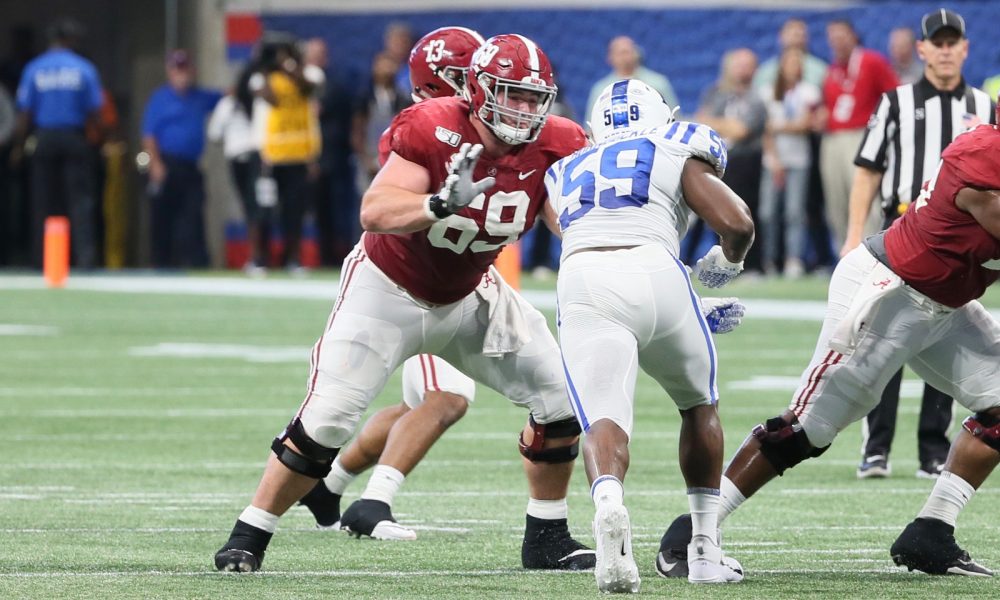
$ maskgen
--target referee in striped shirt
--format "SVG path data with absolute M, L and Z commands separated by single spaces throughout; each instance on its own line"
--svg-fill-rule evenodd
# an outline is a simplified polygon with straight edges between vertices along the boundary
M 886 228 L 901 214 L 919 194 L 924 181 L 934 176 L 943 150 L 957 135 L 981 123 L 995 123 L 994 103 L 987 94 L 968 85 L 960 72 L 968 53 L 964 18 L 952 11 L 940 8 L 925 15 L 921 21 L 922 39 L 917 42 L 918 53 L 925 63 L 923 78 L 884 94 L 870 119 L 855 161 L 856 169 L 849 201 L 849 225 L 842 256 L 860 244 L 866 220 L 877 192 L 881 195 Z M 952 398 L 925 383 L 918 428 L 918 477 L 937 477 L 947 457 L 949 442 L 945 434 L 952 421 Z M 867 417 L 862 462 L 857 471 L 858 478 L 883 477 L 890 475 L 889 454 L 894 433 L 902 373 L 901 369 L 887 385 L 879 405 Z

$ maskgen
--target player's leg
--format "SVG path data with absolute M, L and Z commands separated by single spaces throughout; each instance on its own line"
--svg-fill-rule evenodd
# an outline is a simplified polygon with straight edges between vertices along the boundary
M 442 359 L 428 354 L 421 354 L 404 363 L 404 403 L 411 407 L 391 427 L 387 434 L 383 449 L 361 498 L 353 503 L 342 515 L 340 527 L 358 536 L 365 535 L 378 539 L 397 540 L 412 540 L 416 538 L 415 531 L 399 524 L 391 514 L 393 501 L 404 480 L 444 432 L 464 415 L 475 394 L 475 385 L 473 381 Z
M 641 305 L 644 298 L 633 297 L 630 304 L 614 297 L 624 291 L 637 292 L 636 283 L 645 283 L 633 274 L 622 274 L 606 268 L 610 253 L 585 252 L 570 256 L 561 266 L 558 283 L 560 344 L 566 373 L 566 386 L 578 419 L 587 434 L 583 444 L 583 456 L 595 509 L 593 524 L 596 557 L 595 576 L 600 592 L 638 593 L 641 580 L 633 557 L 629 514 L 623 502 L 624 491 L 623 484 L 629 464 L 629 439 L 633 421 L 634 391 L 638 367 L 636 334 L 624 325 L 632 316 L 609 314 L 636 304 Z
M 338 454 L 327 477 L 317 483 L 311 491 L 299 501 L 312 512 L 319 528 L 339 529 L 341 513 L 340 503 L 347 486 L 361 473 L 377 463 L 385 444 L 389 431 L 396 421 L 410 409 L 404 402 L 381 409 L 368 419 L 354 440 Z
M 673 566 L 686 573 L 691 583 L 724 583 L 742 581 L 742 570 L 736 562 L 724 562 L 718 534 L 718 513 L 724 444 L 722 428 L 718 417 L 717 352 L 708 326 L 701 313 L 700 300 L 691 286 L 688 273 L 680 262 L 665 252 L 649 265 L 650 296 L 651 334 L 640 338 L 647 340 L 639 352 L 640 366 L 660 384 L 677 406 L 682 419 L 679 449 L 680 467 L 686 483 L 692 528 L 685 558 Z M 657 571 L 670 566 L 657 557 Z
M 398 419 L 413 407 L 421 404 L 426 388 L 422 354 L 408 359 L 403 365 L 402 380 L 403 402 L 381 409 L 368 419 L 352 443 L 342 450 L 334 461 L 330 474 L 313 488 L 301 501 L 313 514 L 320 528 L 340 529 L 341 511 L 340 502 L 346 487 L 361 473 L 377 463 L 385 447 L 389 432 Z
M 405 356 L 414 351 L 421 342 L 419 326 L 411 325 L 422 321 L 421 308 L 394 293 L 386 279 L 372 267 L 360 246 L 345 263 L 344 279 L 325 331 L 313 349 L 307 396 L 293 420 L 271 445 L 273 451 L 252 501 L 239 517 L 228 540 L 215 556 L 216 568 L 228 571 L 251 571 L 259 569 L 267 546 L 281 516 L 327 474 L 339 449 L 352 435 L 361 415 Z
M 516 345 L 520 347 L 498 357 L 483 355 L 488 309 L 486 302 L 477 298 L 478 292 L 466 300 L 467 312 L 461 329 L 452 342 L 441 351 L 441 355 L 478 381 L 494 389 L 518 405 L 530 409 L 532 418 L 522 431 L 520 444 L 530 497 L 527 509 L 525 539 L 522 549 L 522 565 L 527 568 L 550 569 L 588 569 L 594 566 L 594 553 L 572 538 L 568 529 L 566 496 L 575 458 L 578 452 L 580 427 L 574 415 L 567 395 L 558 346 L 542 314 L 515 292 L 505 287 L 505 315 L 516 314 L 518 323 L 514 329 L 500 328 L 514 340 L 530 340 Z M 494 280 L 506 286 L 494 271 Z
M 1000 324 L 976 301 L 946 316 L 947 335 L 912 359 L 910 365 L 928 384 L 951 396 L 975 414 L 967 419 L 952 445 L 946 462 L 927 501 L 916 519 L 907 526 L 894 543 L 890 551 L 895 563 L 932 574 L 993 575 L 990 570 L 978 564 L 957 544 L 954 533 L 957 517 L 976 491 L 1000 462 L 1000 379 L 995 369 L 1000 345 Z
M 913 302 L 901 287 L 867 300 L 856 291 L 881 275 L 875 260 L 863 247 L 842 259 L 831 281 L 827 314 L 810 364 L 804 372 L 789 409 L 755 428 L 738 450 L 725 471 L 721 484 L 719 523 L 768 482 L 804 460 L 822 454 L 840 430 L 865 416 L 875 405 L 887 382 L 929 334 L 925 314 L 913 309 Z M 681 554 L 690 538 L 690 526 L 685 518 L 678 518 L 661 540 L 661 553 Z M 835 345 L 852 344 L 846 355 L 831 348 L 831 338 L 838 340 Z M 864 323 L 862 331 L 847 328 Z

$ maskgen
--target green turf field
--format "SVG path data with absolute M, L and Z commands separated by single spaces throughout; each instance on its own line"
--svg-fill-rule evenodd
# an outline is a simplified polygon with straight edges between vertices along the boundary
M 162 279 L 164 292 L 179 291 L 193 281 L 210 288 L 205 294 L 36 289 L 24 279 L 0 276 L 0 573 L 0 598 L 546 598 L 595 597 L 597 588 L 590 573 L 544 574 L 521 571 L 519 552 L 527 494 L 515 442 L 526 415 L 483 387 L 467 416 L 444 437 L 406 483 L 393 508 L 398 519 L 418 529 L 419 540 L 407 543 L 375 542 L 315 530 L 306 509 L 294 508 L 282 521 L 259 575 L 214 573 L 212 557 L 255 488 L 273 436 L 283 427 L 303 397 L 310 347 L 325 321 L 333 299 L 314 289 L 310 299 L 210 295 L 215 278 Z M 894 568 L 887 547 L 922 505 L 932 483 L 916 479 L 915 426 L 919 388 L 915 382 L 905 386 L 891 479 L 859 482 L 853 473 L 859 458 L 860 426 L 849 429 L 823 457 L 803 464 L 752 499 L 726 523 L 725 549 L 742 562 L 748 577 L 739 585 L 707 589 L 658 578 L 652 566 L 662 529 L 687 506 L 675 459 L 679 419 L 669 400 L 644 377 L 637 392 L 636 429 L 626 490 L 644 595 L 708 598 L 928 598 L 996 596 L 996 580 L 928 577 Z M 754 424 L 783 410 L 812 349 L 820 322 L 753 318 L 752 313 L 738 332 L 719 338 L 721 407 L 729 456 Z M 1000 567 L 1000 533 L 994 519 L 1000 487 L 994 478 L 974 498 L 959 521 L 959 542 L 987 566 Z M 823 300 L 824 282 L 736 284 L 733 291 L 746 297 L 791 300 Z M 591 505 L 581 464 L 571 485 L 571 527 L 578 538 L 590 544 Z M 376 406 L 400 401 L 398 376 L 391 382 Z M 363 477 L 348 490 L 348 502 L 362 491 Z M 269 280 L 259 285 L 276 289 L 296 282 Z M 309 282 L 329 284 L 333 275 L 320 274 Z M 527 282 L 537 293 L 553 286 Z

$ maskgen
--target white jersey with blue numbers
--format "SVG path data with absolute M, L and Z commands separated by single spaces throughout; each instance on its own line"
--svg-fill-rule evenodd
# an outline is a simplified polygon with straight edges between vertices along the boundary
M 679 255 L 679 242 L 687 230 L 691 211 L 684 198 L 681 182 L 681 174 L 686 160 L 693 157 L 709 162 L 721 178 L 727 164 L 727 150 L 720 136 L 708 126 L 690 122 L 676 121 L 654 129 L 614 136 L 597 145 L 585 148 L 556 162 L 548 171 L 545 180 L 551 205 L 558 216 L 563 239 L 563 258 L 579 250 L 590 248 L 636 246 L 651 244 L 663 245 L 674 257 Z

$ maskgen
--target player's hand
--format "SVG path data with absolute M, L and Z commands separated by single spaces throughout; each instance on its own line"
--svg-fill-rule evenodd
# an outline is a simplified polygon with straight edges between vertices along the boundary
M 747 308 L 736 298 L 701 298 L 701 312 L 705 318 L 712 333 L 723 334 L 730 332 L 737 328 L 741 323 Z
M 482 144 L 474 144 L 464 143 L 453 157 L 449 167 L 449 173 L 440 191 L 436 194 L 448 212 L 453 213 L 457 212 L 468 205 L 479 195 L 491 188 L 495 183 L 495 177 L 487 177 L 478 181 L 473 181 L 473 171 L 483 149 Z
M 697 261 L 694 271 L 701 283 L 707 287 L 712 288 L 720 287 L 728 283 L 743 271 L 743 261 L 732 263 L 725 256 L 720 245 L 715 245 L 702 258 Z

